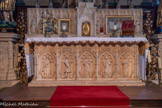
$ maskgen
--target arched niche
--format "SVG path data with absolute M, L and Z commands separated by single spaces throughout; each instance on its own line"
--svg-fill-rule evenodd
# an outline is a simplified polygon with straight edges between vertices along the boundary
M 60 56 L 60 60 L 58 61 L 60 61 L 59 66 L 59 76 L 57 76 L 61 79 L 69 79 L 73 80 L 76 79 L 76 59 L 74 55 L 69 52 L 66 52 Z
M 123 53 L 119 55 L 119 78 L 135 78 L 136 77 L 136 73 L 134 73 L 134 60 L 132 55 L 127 52 L 123 52 Z
M 39 64 L 40 62 L 39 67 L 39 68 L 38 77 L 37 75 L 38 79 L 54 79 L 55 81 L 56 77 L 56 58 L 52 56 L 52 54 L 48 52 L 47 52 L 43 54 L 42 54 L 39 59 Z
M 100 79 L 101 78 L 112 78 L 117 74 L 115 73 L 114 72 L 114 63 L 115 61 L 111 53 L 107 52 L 102 53 L 99 57 L 99 75 L 98 73 Z
M 95 64 L 96 64 L 95 60 L 96 61 L 94 56 L 92 56 L 94 55 L 89 52 L 85 52 L 82 54 L 81 55 L 79 58 L 79 78 L 86 78 L 84 79 L 89 78 L 95 78 L 96 76 L 95 72 L 96 68 Z

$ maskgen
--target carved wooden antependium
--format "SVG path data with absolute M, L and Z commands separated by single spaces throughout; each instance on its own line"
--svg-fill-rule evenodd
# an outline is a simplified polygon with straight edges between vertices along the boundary
M 85 21 L 85 22 L 82 23 L 82 36 L 90 36 L 90 22 Z

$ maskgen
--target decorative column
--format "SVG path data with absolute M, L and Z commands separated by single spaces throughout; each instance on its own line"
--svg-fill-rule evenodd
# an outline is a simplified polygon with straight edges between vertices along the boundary
M 76 61 L 77 69 L 76 73 L 77 71 L 76 76 L 77 77 L 76 80 L 80 79 L 79 78 L 79 44 L 76 48 Z
M 10 40 L 8 43 L 8 66 L 9 70 L 7 76 L 7 80 L 12 80 L 16 79 L 16 76 L 14 72 L 13 63 L 13 44 Z
M 158 55 L 162 62 L 162 34 L 155 34 L 155 35 L 151 37 L 151 39 L 154 43 L 158 43 Z M 162 85 L 162 69 L 158 69 L 159 71 L 160 82 Z M 156 67 L 159 68 L 160 66 Z M 162 66 L 161 66 L 161 67 L 162 67 Z
M 59 78 L 59 55 L 58 48 L 58 44 L 56 44 L 56 80 L 60 79 Z
M 119 45 L 118 44 L 115 46 L 116 50 L 116 79 L 119 79 L 119 58 L 118 60 L 119 56 Z
M 134 55 L 136 61 L 134 62 L 136 73 L 136 79 L 140 80 L 138 79 L 140 79 L 139 66 L 139 49 L 138 51 L 139 47 L 140 46 L 135 45 L 134 48 L 134 53 L 135 57 Z
M 96 45 L 96 81 L 99 77 L 98 73 L 99 69 L 99 58 L 98 45 L 96 43 L 95 47 Z
M 38 60 L 38 54 L 36 50 L 34 52 L 34 72 L 35 70 L 34 74 L 35 78 L 34 76 L 34 80 L 37 80 L 38 76 L 38 70 L 39 70 L 38 66 L 39 60 L 38 62 L 39 58 Z M 36 49 L 35 47 L 34 49 Z M 27 57 L 27 54 L 26 55 Z

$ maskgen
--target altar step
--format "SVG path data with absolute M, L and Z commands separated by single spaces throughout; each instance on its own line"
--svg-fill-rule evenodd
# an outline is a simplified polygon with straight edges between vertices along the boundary
M 0 89 L 8 87 L 11 87 L 15 85 L 21 81 L 18 80 L 0 80 Z
M 114 86 L 112 85 L 119 86 L 145 86 L 145 82 L 139 81 L 141 80 L 133 81 L 125 81 L 121 80 L 113 81 L 108 80 L 100 81 L 61 81 L 45 80 L 38 80 L 36 81 L 32 81 L 32 82 L 27 85 L 31 87 L 32 87 L 36 86 L 35 87 L 47 86 L 45 87 L 52 86 L 83 86 L 81 85 L 86 86 L 84 85 L 91 86 Z

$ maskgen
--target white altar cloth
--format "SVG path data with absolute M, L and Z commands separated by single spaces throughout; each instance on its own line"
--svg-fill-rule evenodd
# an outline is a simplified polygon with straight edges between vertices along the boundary
M 108 38 L 92 37 L 74 37 L 60 38 L 61 37 L 57 38 L 47 38 L 43 37 L 42 39 L 42 37 L 38 38 L 39 37 L 35 38 L 34 37 L 32 38 L 27 38 L 26 41 L 28 43 L 37 42 L 35 43 L 40 42 L 46 42 L 44 43 L 48 42 L 52 42 L 56 43 L 59 42 L 57 43 L 64 42 L 68 42 L 66 43 L 72 42 L 76 43 L 81 42 L 88 42 L 86 41 L 91 42 L 122 42 L 120 43 L 125 42 L 148 42 L 148 40 L 144 37 L 136 37 L 132 38 L 134 37 L 128 38 L 123 38 L 119 37 L 115 38 Z

